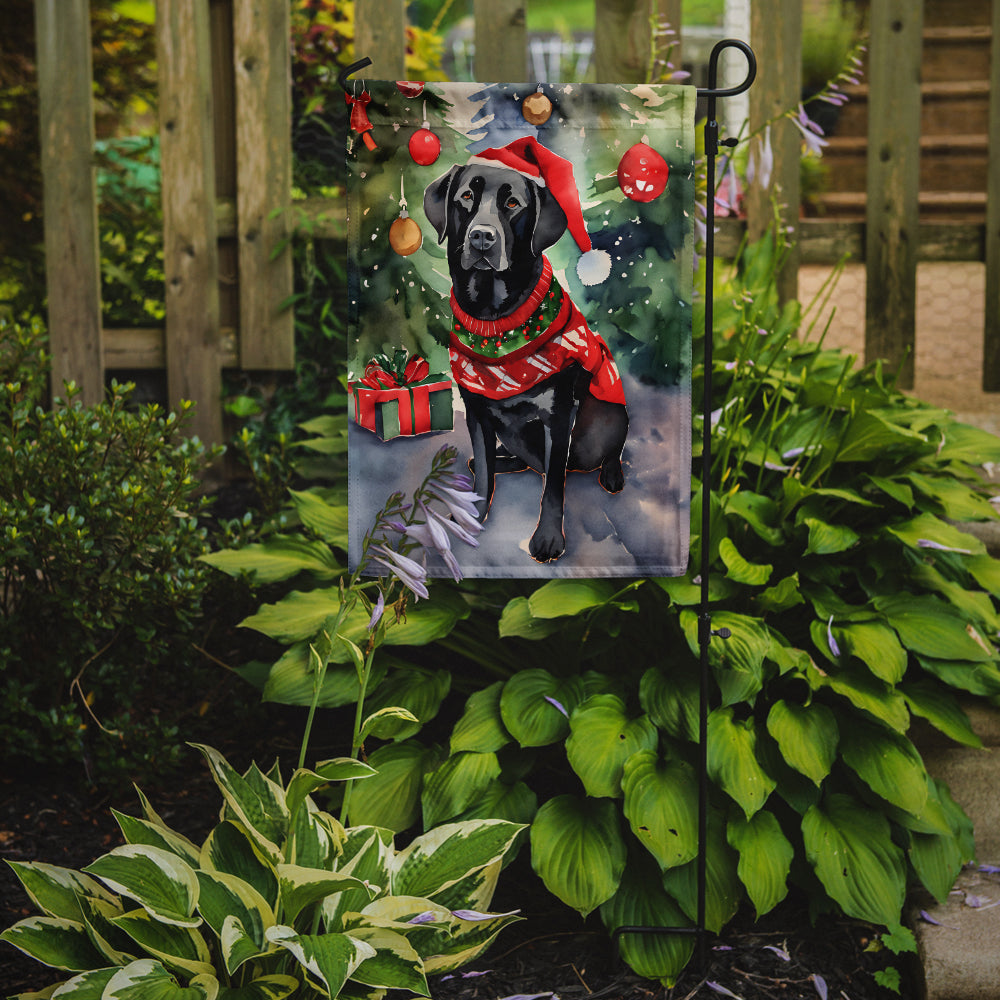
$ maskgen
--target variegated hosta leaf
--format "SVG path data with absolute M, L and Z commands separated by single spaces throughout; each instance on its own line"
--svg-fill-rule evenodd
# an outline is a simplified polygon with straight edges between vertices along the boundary
M 419 836 L 394 858 L 391 884 L 393 893 L 433 898 L 446 889 L 467 876 L 499 861 L 510 848 L 522 826 L 501 820 L 484 820 L 446 824 Z
M 390 929 L 361 925 L 350 932 L 352 938 L 366 942 L 375 950 L 375 955 L 363 961 L 351 975 L 351 979 L 368 986 L 389 989 L 403 989 L 425 997 L 430 995 L 421 957 L 403 935 Z
M 144 910 L 138 909 L 114 918 L 112 922 L 149 954 L 159 959 L 170 968 L 178 969 L 189 975 L 208 974 L 214 972 L 207 944 L 199 932 L 193 929 L 159 922 L 153 918 Z
M 217 1000 L 284 1000 L 292 995 L 300 987 L 300 980 L 288 975 L 274 974 L 260 977 L 247 984 L 237 987 L 223 987 L 218 996 Z
M 277 875 L 272 864 L 265 856 L 242 824 L 231 821 L 224 821 L 215 827 L 201 848 L 200 868 L 205 871 L 217 871 L 234 876 L 251 885 L 273 908 L 277 905 L 278 893 Z
M 79 900 L 81 896 L 89 896 L 113 903 L 117 900 L 96 879 L 75 870 L 38 862 L 8 861 L 9 865 L 36 907 L 46 915 L 79 921 L 83 916 Z
M 778 699 L 772 706 L 767 719 L 767 730 L 779 745 L 784 760 L 792 767 L 809 778 L 818 786 L 829 773 L 835 759 L 839 736 L 839 731 L 833 712 L 826 706 L 815 701 L 806 706 Z
M 622 785 L 624 793 L 624 813 L 636 837 L 657 861 L 662 870 L 686 863 L 698 854 L 698 823 L 697 812 L 698 790 L 696 778 L 689 764 L 675 760 L 661 761 L 654 751 L 637 752 L 625 764 Z
M 375 956 L 375 949 L 365 942 L 342 933 L 333 933 L 318 935 L 299 935 L 289 926 L 278 925 L 268 929 L 267 937 L 270 942 L 289 951 L 312 980 L 327 990 L 330 996 L 337 996 L 347 980 L 364 961 Z
M 371 777 L 377 773 L 375 769 L 364 763 L 353 758 L 337 758 L 319 763 L 313 770 L 303 768 L 296 770 L 289 783 L 285 795 L 286 806 L 289 814 L 294 815 L 308 796 L 330 782 Z
M 324 924 L 327 930 L 343 930 L 342 919 L 345 913 L 361 911 L 370 901 L 372 892 L 385 892 L 389 885 L 392 850 L 391 832 L 372 827 L 354 827 L 348 829 L 337 869 L 342 874 L 352 876 L 361 881 L 365 887 L 345 890 L 324 899 L 322 905 Z
M 109 967 L 85 972 L 68 980 L 60 985 L 52 992 L 37 993 L 26 995 L 21 993 L 20 998 L 33 997 L 37 998 L 50 997 L 54 1000 L 99 1000 L 103 997 L 105 988 L 121 967 Z
M 615 803 L 605 799 L 581 799 L 567 794 L 550 799 L 542 805 L 532 825 L 530 834 L 532 865 L 550 892 L 585 916 L 614 894 L 619 885 L 626 861 L 626 847 L 622 837 Z
M 453 819 L 477 800 L 502 772 L 495 752 L 461 752 L 450 756 L 434 771 L 426 775 L 421 799 L 424 827 L 433 827 L 444 821 Z
M 325 871 L 293 865 L 281 864 L 277 868 L 279 879 L 282 909 L 285 919 L 294 921 L 304 908 L 329 896 L 347 889 L 360 889 L 369 893 L 369 899 L 374 895 L 374 891 L 369 889 L 361 879 L 335 871 Z
M 219 994 L 219 984 L 215 977 L 207 974 L 195 977 L 187 987 L 180 986 L 174 976 L 158 962 L 150 959 L 141 959 L 116 972 L 105 988 L 102 1000 L 216 1000 Z
M 717 934 L 733 916 L 744 896 L 744 890 L 737 874 L 737 856 L 727 843 L 724 818 L 713 810 L 709 815 L 707 829 L 706 864 L 705 927 Z M 663 886 L 692 921 L 697 920 L 698 900 L 698 859 L 667 871 L 662 876 Z
M 731 820 L 727 829 L 728 843 L 740 853 L 737 872 L 759 917 L 768 912 L 788 894 L 787 879 L 794 854 L 794 849 L 783 833 L 775 816 L 766 810 L 760 810 L 750 820 L 740 816 Z
M 253 948 L 253 955 L 266 951 L 265 930 L 276 922 L 272 908 L 262 896 L 248 883 L 226 873 L 198 871 L 200 894 L 198 908 L 205 920 L 220 939 L 224 939 L 224 929 L 228 920 L 238 921 L 239 928 L 231 927 L 229 931 L 230 944 L 239 941 L 238 960 L 232 965 L 229 960 L 236 957 L 233 947 L 225 948 L 228 973 L 233 974 L 238 966 L 249 957 L 242 939 L 248 938 Z
M 756 735 L 753 718 L 742 721 L 734 720 L 732 707 L 713 709 L 708 720 L 708 733 L 707 762 L 709 777 L 739 804 L 748 818 L 761 808 L 777 784 L 758 763 L 756 752 Z
M 848 916 L 883 925 L 892 925 L 899 922 L 905 891 L 905 866 L 901 849 L 893 843 L 889 823 L 883 815 L 845 794 L 833 794 L 821 803 L 810 808 L 803 819 L 802 827 L 806 856 L 826 890 Z
M 475 871 L 435 894 L 435 901 L 452 910 L 467 908 L 483 911 L 489 910 L 506 857 L 503 857 L 488 865 Z
M 548 745 L 564 738 L 569 731 L 569 716 L 585 695 L 582 680 L 578 677 L 560 679 L 543 669 L 529 669 L 517 673 L 505 683 L 500 700 L 501 716 L 504 726 L 523 747 Z
M 192 867 L 172 852 L 142 844 L 128 844 L 114 849 L 83 870 L 100 878 L 111 890 L 136 901 L 153 917 L 164 923 L 185 927 L 196 927 L 201 921 L 195 913 L 199 891 L 198 880 Z
M 425 957 L 424 967 L 427 974 L 439 974 L 455 970 L 478 958 L 490 945 L 503 928 L 522 919 L 516 911 L 502 914 L 479 914 L 473 919 L 466 918 L 467 910 L 452 910 L 454 922 L 450 933 L 431 954 Z
M 253 769 L 245 776 L 239 775 L 218 751 L 205 745 L 193 744 L 206 757 L 216 783 L 228 807 L 239 821 L 245 826 L 268 859 L 276 864 L 280 857 L 280 844 L 286 835 L 289 817 L 283 788 Z
M 63 918 L 40 916 L 34 916 L 20 921 L 0 933 L 0 941 L 7 942 L 41 963 L 54 968 L 75 972 L 102 967 L 107 963 L 95 949 L 82 923 Z
M 317 809 L 311 799 L 307 799 L 303 807 L 295 812 L 291 827 L 289 841 L 285 846 L 286 861 L 306 867 L 330 870 L 336 866 L 336 860 L 341 850 L 345 835 L 343 826 L 332 816 Z
M 420 729 L 422 725 L 435 717 L 451 686 L 451 674 L 446 671 L 410 668 L 394 670 L 367 698 L 366 707 L 373 712 L 386 709 L 405 709 L 411 718 L 386 716 L 380 717 L 378 732 L 380 738 L 400 741 L 414 736 Z M 388 634 L 392 636 L 401 625 L 392 627 Z
M 658 730 L 647 715 L 632 720 L 626 714 L 624 701 L 613 695 L 593 695 L 574 710 L 570 720 L 571 733 L 566 742 L 566 753 L 570 765 L 581 780 L 588 795 L 595 797 L 617 798 L 622 795 L 621 784 L 624 764 L 631 755 L 641 750 L 654 750 L 658 741 Z
M 120 902 L 110 903 L 105 900 L 87 896 L 80 899 L 85 924 L 92 942 L 105 958 L 105 964 L 123 966 L 140 957 L 139 950 L 133 940 L 116 927 L 113 921 L 124 912 Z
M 462 716 L 455 725 L 451 736 L 450 749 L 452 754 L 462 751 L 471 751 L 483 753 L 495 752 L 510 742 L 511 738 L 503 724 L 500 708 L 500 696 L 504 685 L 502 681 L 497 682 L 471 695 L 466 702 L 465 709 Z
M 620 927 L 689 927 L 692 923 L 663 888 L 655 864 L 638 856 L 630 859 L 617 892 L 600 907 L 600 914 L 607 931 L 613 932 Z M 688 934 L 643 934 L 623 934 L 619 939 L 620 954 L 633 971 L 642 976 L 659 981 L 671 987 L 692 956 L 695 936 Z
M 406 741 L 381 747 L 369 756 L 369 762 L 378 772 L 373 778 L 359 783 L 352 790 L 350 804 L 350 821 L 352 826 L 359 825 L 384 827 L 395 832 L 401 832 L 414 824 L 420 816 L 420 795 L 425 772 L 437 765 L 439 758 L 436 752 L 415 741 Z
M 907 737 L 856 718 L 852 722 L 849 739 L 843 741 L 841 753 L 845 762 L 875 793 L 906 812 L 917 815 L 923 811 L 928 795 L 927 774 L 920 755 Z
M 150 821 L 129 816 L 113 809 L 111 810 L 128 844 L 142 844 L 159 848 L 173 853 L 193 867 L 197 866 L 200 852 L 199 848 L 184 836 L 162 825 Z

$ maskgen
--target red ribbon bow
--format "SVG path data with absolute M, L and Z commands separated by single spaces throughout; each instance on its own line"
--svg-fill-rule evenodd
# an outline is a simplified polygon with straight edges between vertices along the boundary
M 370 151 L 378 147 L 370 133 L 373 127 L 368 117 L 366 109 L 371 100 L 371 94 L 364 90 L 359 98 L 345 92 L 345 101 L 350 107 L 350 127 L 355 131 L 360 133 L 365 144 Z
M 416 355 L 409 359 L 400 379 L 393 372 L 386 369 L 378 360 L 374 359 L 367 364 L 361 382 L 370 389 L 389 389 L 398 388 L 420 382 L 428 377 L 430 370 L 429 363 L 422 357 Z

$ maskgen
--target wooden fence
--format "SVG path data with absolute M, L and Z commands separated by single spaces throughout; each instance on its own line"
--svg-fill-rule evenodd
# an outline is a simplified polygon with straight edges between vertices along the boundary
M 166 286 L 165 329 L 102 330 L 88 33 L 88 0 L 36 0 L 50 330 L 54 386 L 73 378 L 87 401 L 100 399 L 107 369 L 166 369 L 169 401 L 187 398 L 198 402 L 196 432 L 205 441 L 222 441 L 221 369 L 277 371 L 293 366 L 293 315 L 282 305 L 292 291 L 291 253 L 283 247 L 290 234 L 291 175 L 289 40 L 289 0 L 157 0 L 157 17 Z M 986 261 L 984 389 L 1000 390 L 1000 45 L 1000 0 L 993 0 L 987 208 L 985 223 L 920 222 L 918 211 L 920 60 L 923 3 L 916 0 L 871 0 L 868 95 L 867 210 L 864 222 L 803 219 L 784 213 L 799 239 L 781 279 L 784 296 L 795 295 L 799 263 L 837 261 L 846 252 L 867 265 L 866 357 L 883 357 L 895 365 L 911 350 L 903 381 L 912 385 L 917 261 Z M 750 33 L 760 72 L 750 94 L 751 128 L 799 102 L 802 0 L 752 0 Z M 682 24 L 682 0 L 595 0 L 594 64 L 598 81 L 645 80 L 651 56 L 650 17 Z M 528 75 L 525 0 L 474 0 L 477 80 L 522 79 Z M 768 188 L 748 192 L 746 223 L 727 219 L 716 244 L 721 255 L 732 251 L 745 228 L 758 235 L 772 218 L 772 199 L 798 207 L 800 137 L 792 122 L 780 121 L 773 131 L 775 167 Z M 404 78 L 405 0 L 355 0 L 356 53 L 370 55 L 379 78 Z M 342 204 L 313 201 L 299 207 L 317 237 L 342 235 Z

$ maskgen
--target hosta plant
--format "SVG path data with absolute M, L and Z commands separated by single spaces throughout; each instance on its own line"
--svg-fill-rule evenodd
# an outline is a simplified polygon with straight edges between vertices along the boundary
M 961 523 L 995 517 L 976 466 L 1000 460 L 1000 440 L 900 393 L 876 364 L 857 369 L 850 358 L 796 336 L 803 326 L 799 305 L 778 306 L 772 283 L 779 250 L 769 241 L 753 246 L 716 293 L 712 492 L 705 500 L 696 468 L 692 504 L 692 567 L 708 544 L 711 626 L 732 634 L 711 639 L 707 757 L 709 785 L 706 926 L 717 933 L 744 903 L 763 915 L 795 888 L 807 894 L 814 912 L 833 910 L 888 928 L 905 941 L 900 915 L 909 884 L 920 884 L 941 900 L 974 850 L 970 822 L 944 786 L 929 776 L 909 732 L 916 717 L 963 745 L 979 745 L 958 698 L 1000 695 L 1000 564 Z M 523 590 L 502 608 L 497 646 L 518 667 L 472 694 L 452 731 L 445 760 L 412 737 L 373 749 L 369 759 L 380 775 L 358 787 L 351 806 L 366 822 L 396 824 L 399 801 L 418 801 L 425 826 L 483 815 L 530 822 L 531 861 L 549 890 L 583 915 L 598 910 L 607 927 L 691 925 L 697 917 L 700 580 L 693 569 L 686 577 L 629 581 L 555 580 Z M 691 937 L 626 934 L 621 949 L 636 972 L 673 981 L 691 954 Z M 452 638 L 489 625 L 479 616 L 457 626 Z M 711 504 L 711 536 L 698 537 L 704 502 Z M 695 400 L 705 374 L 695 358 Z
M 353 758 L 340 758 L 297 770 L 285 784 L 275 766 L 267 774 L 254 765 L 241 775 L 216 750 L 201 746 L 224 802 L 220 820 L 200 846 L 167 826 L 141 794 L 142 818 L 115 813 L 126 841 L 79 872 L 42 863 L 12 862 L 11 866 L 40 912 L 6 929 L 0 938 L 64 974 L 64 982 L 37 996 L 84 1000 L 277 1000 L 287 997 L 380 998 L 393 988 L 428 997 L 427 975 L 454 969 L 477 956 L 517 914 L 487 912 L 503 860 L 522 827 L 499 820 L 446 824 L 397 850 L 390 830 L 371 826 L 346 827 L 317 807 L 311 795 L 330 782 L 369 779 L 374 770 Z

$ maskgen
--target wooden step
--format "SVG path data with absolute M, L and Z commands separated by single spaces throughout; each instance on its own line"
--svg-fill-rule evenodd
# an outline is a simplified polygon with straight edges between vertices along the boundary
M 981 223 L 985 217 L 986 201 L 986 192 L 919 192 L 919 210 L 921 219 L 974 222 Z M 817 196 L 815 200 L 824 215 L 833 218 L 864 220 L 866 215 L 867 197 L 863 191 L 849 192 L 831 192 Z
M 920 140 L 920 188 L 929 191 L 986 191 L 988 176 L 988 144 L 986 135 L 922 136 Z M 866 186 L 868 143 L 867 138 L 859 136 L 831 136 L 823 155 L 829 167 L 829 179 L 832 191 L 862 191 Z
M 990 51 L 992 32 L 990 25 L 964 26 L 942 26 L 926 28 L 923 34 L 923 52 L 921 64 L 921 78 L 926 83 L 961 80 L 988 80 L 990 75 Z
M 991 0 L 924 0 L 924 27 L 948 26 L 959 22 L 965 25 L 987 25 L 991 23 Z
M 990 80 L 936 81 L 922 84 L 921 135 L 946 135 L 960 130 L 962 134 L 987 133 L 988 127 Z M 869 86 L 866 82 L 846 89 L 849 101 L 842 109 L 836 130 L 836 136 L 867 135 Z

